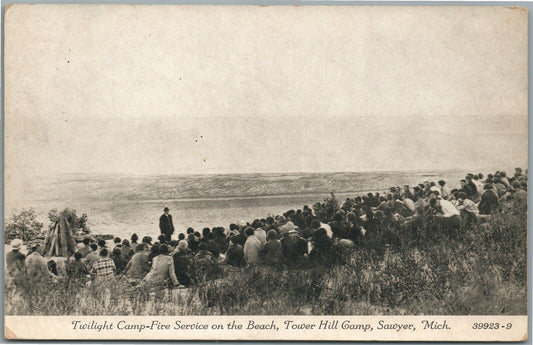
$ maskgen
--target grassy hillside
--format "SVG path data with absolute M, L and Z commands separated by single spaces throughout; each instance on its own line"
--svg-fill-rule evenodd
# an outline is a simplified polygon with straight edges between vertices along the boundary
M 223 277 L 189 289 L 168 291 L 151 297 L 143 288 L 131 287 L 124 278 L 116 278 L 110 290 L 103 286 L 80 287 L 75 281 L 64 281 L 48 286 L 32 286 L 25 290 L 17 290 L 10 282 L 6 282 L 5 299 L 5 314 L 66 315 L 74 314 L 97 315 L 145 315 L 290 314 L 343 314 L 348 315 L 415 314 L 461 315 L 468 314 L 527 314 L 527 213 L 504 214 L 493 217 L 487 222 L 467 229 L 463 226 L 456 231 L 444 231 L 430 223 L 422 221 L 400 226 L 388 226 L 373 234 L 368 234 L 365 243 L 354 251 L 337 252 L 335 262 L 328 266 L 303 263 L 295 268 L 258 266 L 241 269 L 224 268 Z

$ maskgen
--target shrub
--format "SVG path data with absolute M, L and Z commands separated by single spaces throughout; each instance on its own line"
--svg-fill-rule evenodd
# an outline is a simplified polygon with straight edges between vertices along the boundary
M 16 238 L 20 238 L 24 241 L 29 241 L 39 237 L 43 236 L 43 223 L 38 222 L 36 219 L 36 215 L 35 210 L 31 208 L 28 210 L 23 210 L 19 213 L 13 213 L 10 218 L 7 219 L 5 223 L 5 239 L 9 241 Z

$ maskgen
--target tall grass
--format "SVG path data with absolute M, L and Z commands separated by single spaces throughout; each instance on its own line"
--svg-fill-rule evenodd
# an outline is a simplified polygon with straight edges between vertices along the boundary
M 341 253 L 342 260 L 328 266 L 305 264 L 295 267 L 278 267 L 256 266 L 239 269 L 225 267 L 223 277 L 189 289 L 168 291 L 150 294 L 142 288 L 132 286 L 121 276 L 106 285 L 93 284 L 87 287 L 65 280 L 55 284 L 32 285 L 23 290 L 7 281 L 5 292 L 5 314 L 25 315 L 138 315 L 315 314 L 338 315 L 417 314 L 461 315 L 468 314 L 527 314 L 527 213 L 497 215 L 486 222 L 467 229 L 464 225 L 453 231 L 443 229 L 426 220 L 400 226 L 383 226 L 378 233 L 368 233 L 364 243 L 356 249 Z

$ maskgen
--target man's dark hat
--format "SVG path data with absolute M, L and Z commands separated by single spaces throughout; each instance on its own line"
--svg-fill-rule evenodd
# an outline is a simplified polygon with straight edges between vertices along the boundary
M 164 211 L 169 211 L 169 209 L 170 208 L 166 207 L 165 206 Z

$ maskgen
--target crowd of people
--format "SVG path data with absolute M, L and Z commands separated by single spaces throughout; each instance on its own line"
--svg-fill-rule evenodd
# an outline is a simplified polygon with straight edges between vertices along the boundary
M 511 177 L 501 170 L 486 176 L 482 174 L 467 174 L 458 188 L 450 189 L 445 181 L 425 181 L 415 186 L 391 187 L 389 191 L 370 193 L 346 199 L 342 204 L 333 197 L 309 207 L 289 211 L 281 215 L 230 224 L 228 228 L 221 227 L 205 228 L 200 231 L 190 228 L 172 240 L 174 230 L 168 208 L 160 219 L 161 235 L 155 241 L 147 235 L 141 239 L 134 233 L 130 239 L 114 238 L 113 248 L 109 248 L 104 240 L 96 241 L 90 238 L 85 238 L 74 254 L 63 263 L 42 257 L 42 244 L 37 241 L 30 243 L 28 255 L 21 254 L 22 240 L 16 239 L 11 241 L 12 250 L 6 254 L 7 275 L 16 281 L 23 276 L 32 283 L 62 279 L 74 279 L 82 285 L 112 280 L 117 276 L 125 276 L 132 285 L 145 287 L 151 290 L 176 287 L 186 287 L 219 277 L 222 271 L 252 265 L 266 265 L 293 266 L 303 262 L 319 264 L 327 263 L 339 248 L 356 248 L 363 245 L 368 233 L 377 232 L 386 224 L 403 224 L 424 216 L 446 228 L 458 229 L 462 224 L 469 227 L 498 212 L 524 212 L 527 208 L 527 171 L 517 168 Z

